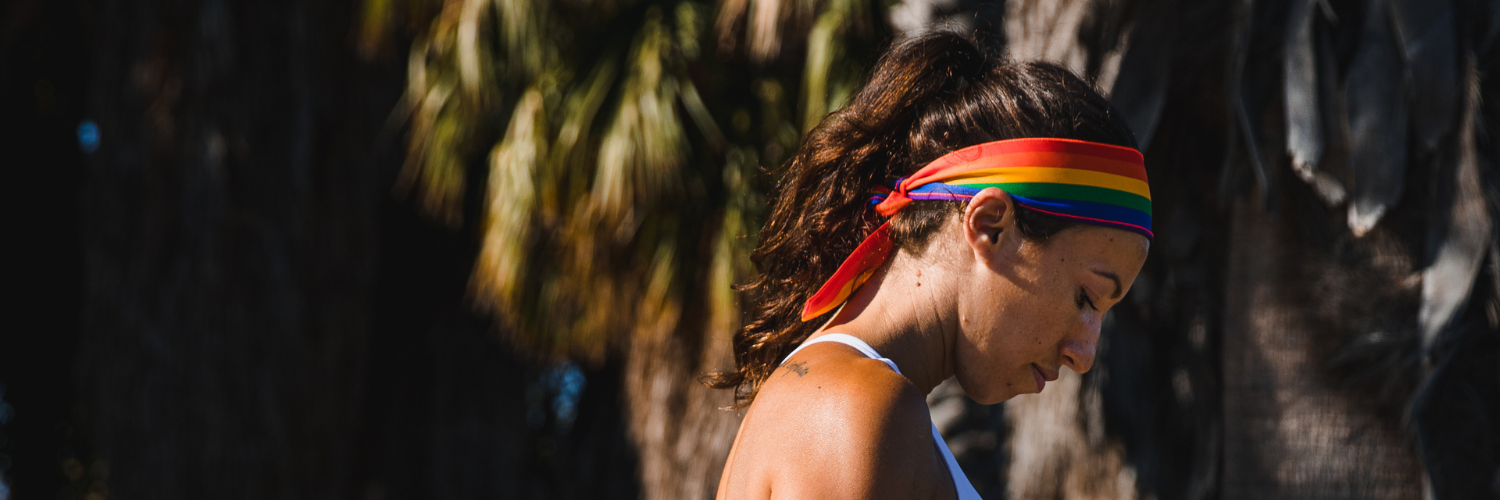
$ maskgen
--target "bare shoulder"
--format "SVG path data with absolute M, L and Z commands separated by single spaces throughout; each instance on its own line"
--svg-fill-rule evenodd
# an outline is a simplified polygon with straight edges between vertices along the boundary
M 925 398 L 908 380 L 880 361 L 866 358 L 847 346 L 829 343 L 810 346 L 789 359 L 765 381 L 746 417 L 735 445 L 733 470 L 724 475 L 730 489 L 745 488 L 745 492 L 765 492 L 772 498 L 924 498 L 942 490 L 946 472 L 933 446 Z M 758 493 L 743 496 L 731 494 L 722 498 L 766 498 Z
M 829 417 L 839 417 L 880 425 L 900 423 L 905 420 L 899 417 L 912 417 L 926 426 L 925 398 L 907 379 L 879 360 L 867 358 L 848 346 L 832 343 L 812 345 L 785 361 L 763 384 L 757 398 L 757 403 L 764 401 L 767 405 L 780 408 L 801 407 L 807 410 L 815 409 Z

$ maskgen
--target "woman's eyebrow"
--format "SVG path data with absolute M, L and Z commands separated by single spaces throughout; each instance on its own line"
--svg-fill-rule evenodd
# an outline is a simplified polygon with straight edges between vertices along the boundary
M 1110 298 L 1111 300 L 1115 300 L 1120 297 L 1122 289 L 1121 283 L 1119 277 L 1114 273 L 1109 271 L 1091 270 L 1095 273 L 1101 276 L 1111 279 L 1114 283 L 1115 289 Z

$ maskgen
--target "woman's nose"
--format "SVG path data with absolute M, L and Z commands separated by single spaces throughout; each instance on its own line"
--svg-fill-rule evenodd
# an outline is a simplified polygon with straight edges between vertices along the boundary
M 1062 364 L 1078 374 L 1083 374 L 1091 368 L 1095 358 L 1095 347 L 1097 336 L 1092 336 L 1095 338 L 1089 339 L 1069 338 L 1064 340 L 1061 345 L 1061 352 Z

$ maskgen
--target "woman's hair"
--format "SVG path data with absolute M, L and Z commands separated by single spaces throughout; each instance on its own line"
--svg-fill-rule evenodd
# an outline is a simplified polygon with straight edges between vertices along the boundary
M 933 32 L 897 42 L 881 59 L 869 79 L 846 106 L 828 115 L 807 136 L 785 165 L 758 247 L 751 256 L 760 274 L 741 290 L 746 293 L 746 325 L 734 336 L 735 371 L 711 374 L 709 386 L 735 389 L 738 406 L 747 405 L 780 362 L 826 320 L 826 315 L 804 323 L 799 319 L 803 305 L 880 222 L 867 204 L 872 186 L 893 181 L 954 150 L 991 141 L 1029 137 L 1069 138 L 1136 148 L 1134 137 L 1104 97 L 1070 71 L 1049 63 L 1008 61 L 986 55 L 970 38 L 955 33 Z M 962 202 L 917 202 L 891 219 L 891 236 L 897 250 L 921 253 L 941 223 L 962 210 Z M 1040 241 L 1076 223 L 1037 214 L 1023 207 L 1016 213 L 1019 232 Z

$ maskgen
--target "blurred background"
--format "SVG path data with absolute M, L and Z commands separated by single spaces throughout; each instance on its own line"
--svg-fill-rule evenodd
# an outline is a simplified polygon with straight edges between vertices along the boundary
M 1047 392 L 986 408 L 945 383 L 928 397 L 935 422 L 986 499 L 1500 499 L 1500 26 L 1500 2 L 1479 0 L 397 0 L 10 0 L 0 5 L 0 158 L 7 179 L 9 326 L 0 335 L 0 499 L 711 498 L 739 420 L 728 393 L 701 386 L 704 372 L 731 367 L 729 337 L 740 319 L 733 283 L 745 283 L 767 194 L 800 135 L 847 98 L 890 42 L 931 28 L 969 32 L 995 55 L 1061 62 L 1108 93 L 1139 136 L 1152 180 L 1158 238 L 1131 295 L 1110 314 L 1095 370 L 1050 384 Z

